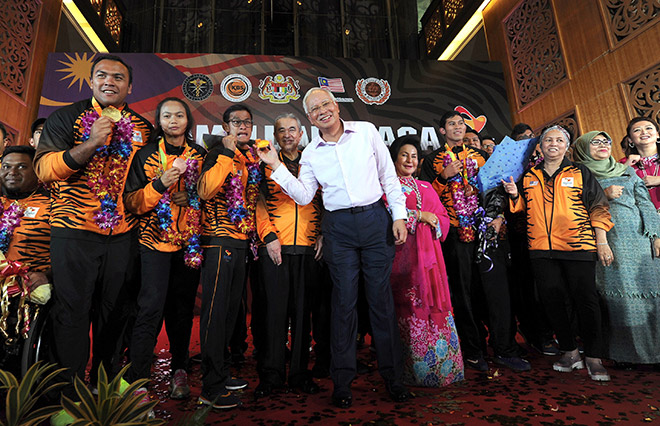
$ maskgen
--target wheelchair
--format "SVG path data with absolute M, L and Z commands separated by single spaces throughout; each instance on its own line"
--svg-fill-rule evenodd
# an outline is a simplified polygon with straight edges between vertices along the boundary
M 37 306 L 33 306 L 32 309 L 38 309 L 38 313 L 31 323 L 30 329 L 26 337 L 20 336 L 13 336 L 2 343 L 3 349 L 0 359 L 0 369 L 6 370 L 12 373 L 17 377 L 23 377 L 29 368 L 35 363 L 39 361 L 50 362 L 50 350 L 52 334 L 50 315 L 50 310 L 51 302 L 45 305 Z M 15 326 L 17 318 L 13 315 L 8 318 L 8 329 Z

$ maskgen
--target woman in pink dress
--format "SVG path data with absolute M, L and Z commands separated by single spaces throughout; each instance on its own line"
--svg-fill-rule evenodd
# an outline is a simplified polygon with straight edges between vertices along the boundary
M 626 156 L 620 162 L 632 167 L 644 182 L 649 190 L 652 201 L 656 209 L 660 212 L 660 159 L 658 155 L 658 145 L 660 142 L 658 124 L 650 118 L 644 117 L 636 117 L 630 121 L 627 127 L 627 135 L 621 143 Z
M 429 183 L 414 179 L 412 175 L 416 172 L 420 150 L 419 138 L 409 135 L 398 138 L 392 143 L 390 150 L 401 185 L 406 198 L 408 238 L 405 244 L 397 247 L 391 275 L 391 281 L 400 335 L 404 346 L 404 382 L 410 385 L 440 387 L 463 379 L 463 363 L 453 316 L 445 266 L 440 242 L 445 239 L 449 228 L 449 218 L 435 191 Z

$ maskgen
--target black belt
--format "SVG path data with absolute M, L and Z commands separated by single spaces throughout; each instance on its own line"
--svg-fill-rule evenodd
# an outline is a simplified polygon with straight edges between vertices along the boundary
M 347 208 L 339 209 L 331 211 L 330 213 L 349 213 L 354 214 L 366 211 L 377 207 L 382 204 L 382 200 L 379 200 L 369 205 Z

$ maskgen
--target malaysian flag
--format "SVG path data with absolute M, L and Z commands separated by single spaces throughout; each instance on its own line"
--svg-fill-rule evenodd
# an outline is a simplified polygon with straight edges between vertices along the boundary
M 318 77 L 319 86 L 323 88 L 327 88 L 334 93 L 344 93 L 345 91 L 342 79 L 340 78 L 332 78 Z

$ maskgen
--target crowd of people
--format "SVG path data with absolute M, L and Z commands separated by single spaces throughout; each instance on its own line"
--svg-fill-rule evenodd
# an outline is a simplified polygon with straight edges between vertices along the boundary
M 244 340 L 246 284 L 250 283 L 253 303 L 251 325 L 259 379 L 253 394 L 262 399 L 287 386 L 312 395 L 320 390 L 315 378 L 332 377 L 332 404 L 343 409 L 352 406 L 351 383 L 357 375 L 356 345 L 366 330 L 370 335 L 386 390 L 395 402 L 411 398 L 407 386 L 441 387 L 464 379 L 464 368 L 488 372 L 488 360 L 519 373 L 531 370 L 525 350 L 515 339 L 519 331 L 529 346 L 557 359 L 552 368 L 560 373 L 585 368 L 593 381 L 611 380 L 602 359 L 624 364 L 660 364 L 660 170 L 658 124 L 647 118 L 632 119 L 621 144 L 626 156 L 617 162 L 612 155 L 612 138 L 600 129 L 574 137 L 560 125 L 544 129 L 521 177 L 503 176 L 498 187 L 481 194 L 477 184 L 478 172 L 497 151 L 496 141 L 468 128 L 459 112 L 449 111 L 440 118 L 441 147 L 425 155 L 415 135 L 399 136 L 388 149 L 372 123 L 341 120 L 339 107 L 331 92 L 321 88 L 310 89 L 302 101 L 307 118 L 320 132 L 303 151 L 298 146 L 303 134 L 300 118 L 289 112 L 274 119 L 274 143 L 252 139 L 253 112 L 243 104 L 232 105 L 222 114 L 224 136 L 209 136 L 202 147 L 192 140 L 193 119 L 188 104 L 172 96 L 159 102 L 153 126 L 124 102 L 132 87 L 132 69 L 119 56 L 97 56 L 91 68 L 92 97 L 62 108 L 33 124 L 29 146 L 9 146 L 1 159 L 2 209 L 0 244 L 3 258 L 21 277 L 23 289 L 13 294 L 23 315 L 14 329 L 1 323 L 7 348 L 28 331 L 30 307 L 47 302 L 51 287 L 52 360 L 64 368 L 65 396 L 76 399 L 72 378 L 85 376 L 92 328 L 92 387 L 99 364 L 115 375 L 124 361 L 130 362 L 126 381 L 150 378 L 153 351 L 163 323 L 168 337 L 171 359 L 170 397 L 188 399 L 189 348 L 197 290 L 201 282 L 200 330 L 202 387 L 199 403 L 225 410 L 242 404 L 235 391 L 250 385 L 232 374 L 232 361 L 245 350 L 234 342 Z M 531 127 L 520 123 L 512 131 L 514 141 L 535 138 Z M 314 345 L 315 368 L 309 369 L 312 340 Z M 63 411 L 54 425 L 70 422 Z M 137 390 L 148 399 L 147 387 Z

